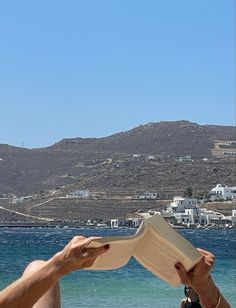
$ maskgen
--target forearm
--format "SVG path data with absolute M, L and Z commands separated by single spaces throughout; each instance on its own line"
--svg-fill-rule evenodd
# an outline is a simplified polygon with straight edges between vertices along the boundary
M 62 277 L 61 272 L 60 265 L 58 261 L 57 255 L 52 258 L 46 262 L 36 271 L 28 274 L 22 277 L 1 292 L 0 293 L 0 308 L 23 308 L 31 308 L 39 299 L 42 296 Z
M 207 283 L 194 286 L 195 291 L 197 292 L 200 299 L 201 305 L 205 308 L 230 308 L 229 304 L 220 292 L 218 288 L 216 286 L 210 276 L 207 282 Z
M 85 238 L 81 236 L 75 236 L 64 248 L 63 250 L 59 252 L 46 262 L 34 271 L 28 273 L 12 284 L 1 292 L 0 293 L 0 308 L 30 308 L 63 276 L 72 271 L 90 267 L 98 256 L 104 253 L 109 249 L 109 245 L 102 246 L 97 248 L 87 248 L 87 247 L 91 241 L 97 239 L 96 237 Z

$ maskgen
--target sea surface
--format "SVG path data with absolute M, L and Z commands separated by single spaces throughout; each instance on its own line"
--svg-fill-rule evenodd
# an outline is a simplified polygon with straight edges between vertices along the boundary
M 73 273 L 62 279 L 61 283 L 62 303 L 62 307 L 67 308 L 71 308 L 80 307 L 84 308 L 91 307 L 154 307 L 159 308 L 163 307 L 170 308 L 179 307 L 179 303 L 183 296 L 183 285 L 177 288 L 173 288 L 146 270 L 132 258 L 129 263 L 124 267 L 117 270 L 109 271 L 80 271 Z M 47 259 L 62 248 L 74 235 L 92 236 L 93 235 L 103 236 L 114 235 L 127 235 L 135 233 L 136 229 L 126 228 L 117 229 L 75 228 L 64 229 L 56 228 L 0 228 L 0 289 L 2 289 L 19 277 L 28 263 L 35 259 Z M 217 285 L 231 304 L 231 308 L 236 308 L 236 232 L 233 230 L 190 230 L 187 229 L 178 231 L 189 240 L 197 247 L 201 247 L 214 253 L 216 257 L 216 261 L 212 275 Z

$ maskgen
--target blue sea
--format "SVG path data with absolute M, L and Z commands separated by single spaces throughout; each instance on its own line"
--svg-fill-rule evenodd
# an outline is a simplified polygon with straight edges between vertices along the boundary
M 142 267 L 132 258 L 129 263 L 124 267 L 120 269 L 111 271 L 80 271 L 73 273 L 62 279 L 61 283 L 62 307 L 67 308 L 71 308 L 80 307 L 84 308 L 91 307 L 145 307 L 165 307 L 170 308 L 179 307 L 179 303 L 183 296 L 183 285 L 177 288 L 173 288 L 156 277 Z M 74 235 L 92 236 L 127 235 L 135 233 L 135 229 L 126 228 L 118 229 L 103 229 L 73 228 L 69 229 L 49 228 L 0 228 L 0 289 L 5 287 L 20 276 L 29 262 L 35 259 L 47 259 L 62 248 Z M 197 247 L 201 247 L 214 253 L 216 257 L 216 261 L 212 275 L 216 283 L 224 295 L 231 304 L 232 307 L 236 308 L 236 295 L 235 291 L 236 281 L 236 232 L 233 230 L 193 230 L 186 229 L 179 232 L 189 240 Z

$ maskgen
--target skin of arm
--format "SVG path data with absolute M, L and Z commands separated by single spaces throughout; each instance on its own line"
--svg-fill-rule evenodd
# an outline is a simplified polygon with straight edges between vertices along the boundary
M 109 248 L 109 246 L 104 246 L 97 248 L 86 248 L 89 243 L 96 238 L 95 237 L 85 238 L 81 236 L 75 236 L 67 245 L 63 250 L 59 252 L 46 262 L 37 270 L 19 279 L 2 291 L 0 293 L 0 307 L 3 308 L 31 308 L 38 300 L 44 294 L 61 278 L 65 275 L 73 271 L 89 267 L 95 262 L 96 257 L 106 252 Z
M 210 271 L 213 266 L 215 259 L 214 255 L 209 252 L 202 249 L 197 249 L 202 255 L 203 257 L 200 262 L 196 265 L 192 271 L 187 272 L 184 267 L 181 263 L 177 263 L 175 266 L 176 269 L 180 278 L 180 282 L 191 287 L 196 291 L 199 297 L 202 307 L 207 308 L 230 308 L 229 304 L 220 292 L 216 286 L 210 275 Z

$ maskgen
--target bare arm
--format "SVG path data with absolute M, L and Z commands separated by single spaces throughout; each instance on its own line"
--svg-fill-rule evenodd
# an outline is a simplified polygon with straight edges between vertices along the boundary
M 46 262 L 36 271 L 32 272 L 16 281 L 1 292 L 0 293 L 0 307 L 3 308 L 31 308 L 38 300 L 45 293 L 62 277 L 68 273 L 80 269 L 90 267 L 94 262 L 97 256 L 98 256 L 106 251 L 108 247 L 92 248 L 85 248 L 94 238 L 87 238 L 76 236 L 72 240 L 62 251 L 58 253 Z
M 0 294 L 0 308 L 7 308 L 11 307 L 13 308 L 28 307 L 32 307 L 45 292 L 61 277 L 59 273 L 59 269 L 56 263 L 54 258 L 52 258 L 43 265 L 40 269 L 25 276 L 19 279 L 9 286 L 4 290 Z
M 230 308 L 229 304 L 220 292 L 216 286 L 210 275 L 210 272 L 216 258 L 211 253 L 201 249 L 198 249 L 203 256 L 202 260 L 198 263 L 192 271 L 187 272 L 184 267 L 181 263 L 176 264 L 176 269 L 179 275 L 181 282 L 185 285 L 191 286 L 197 293 L 200 299 L 201 305 L 205 308 Z

